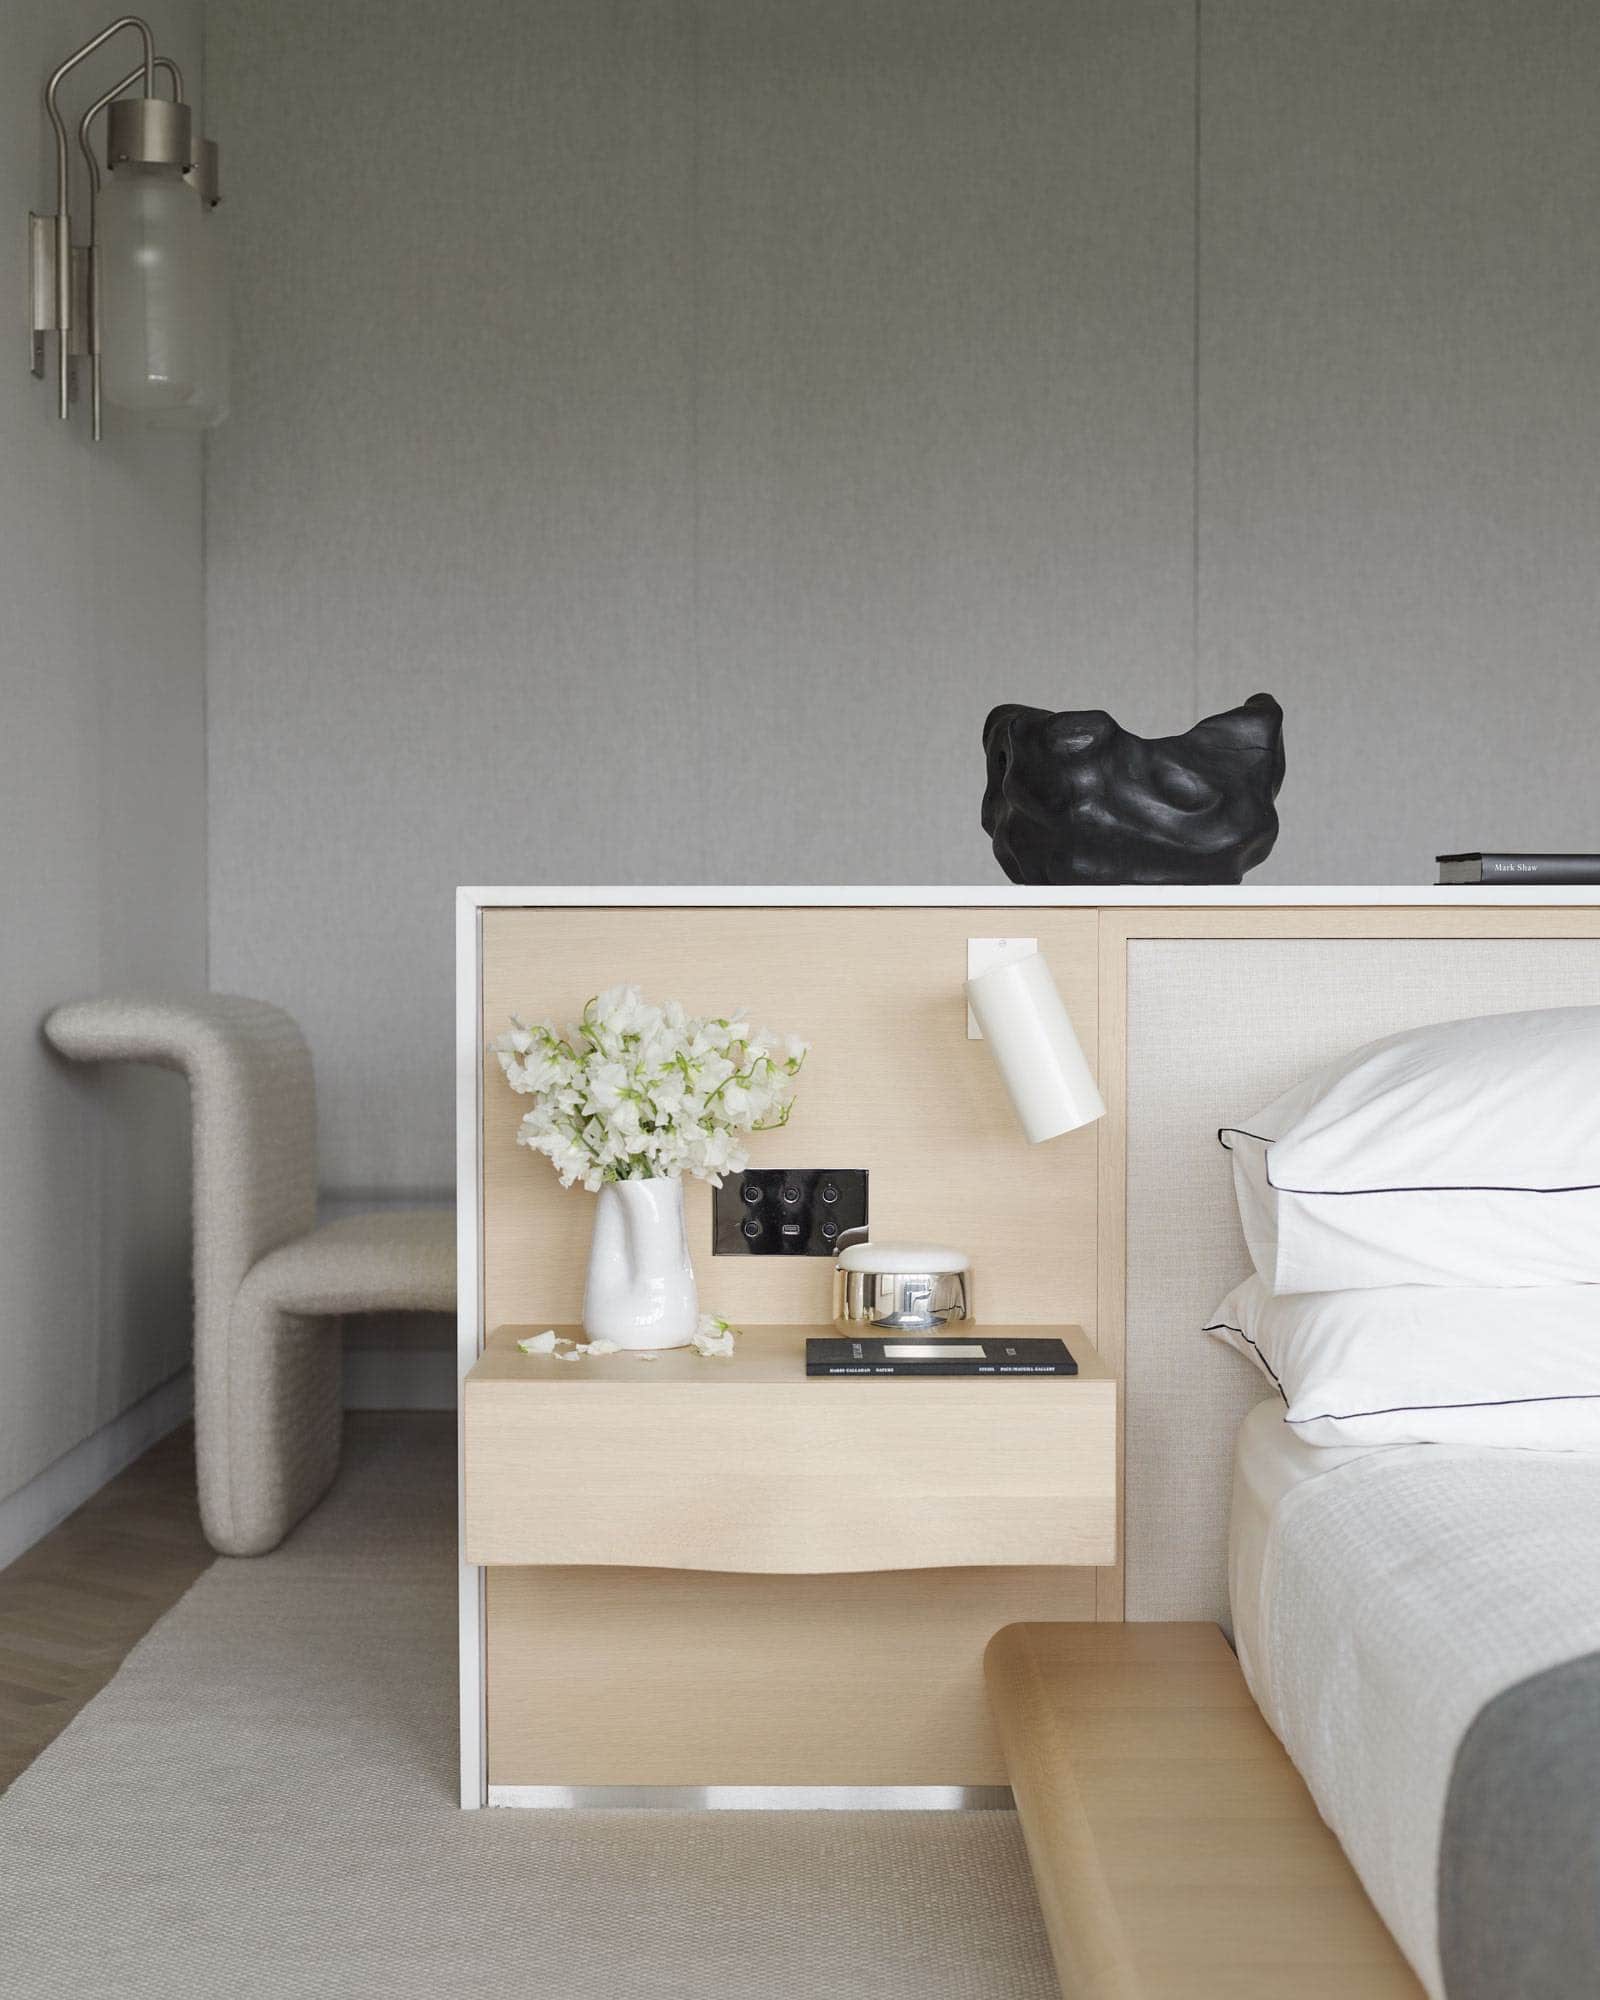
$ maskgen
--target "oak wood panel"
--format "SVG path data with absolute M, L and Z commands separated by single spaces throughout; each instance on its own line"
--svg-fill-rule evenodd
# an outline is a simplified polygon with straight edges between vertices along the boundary
M 986 1323 L 1082 1323 L 1094 1338 L 1096 1317 L 1096 1128 L 1036 1148 L 1024 1142 L 987 1048 L 965 1037 L 966 938 L 1025 932 L 1040 939 L 1092 1065 L 1097 1041 L 1097 914 L 1093 909 L 584 907 L 486 909 L 482 916 L 483 1036 L 501 1033 L 511 1014 L 572 1020 L 595 990 L 624 980 L 707 1013 L 746 1005 L 758 1021 L 801 1034 L 813 1044 L 789 1127 L 753 1139 L 753 1165 L 864 1166 L 870 1171 L 873 1235 L 953 1243 L 973 1253 L 979 1313 Z M 562 1191 L 548 1163 L 514 1144 L 523 1108 L 491 1060 L 485 1067 L 483 1135 L 484 1324 L 554 1324 L 579 1318 L 593 1204 L 580 1190 Z M 741 1324 L 817 1323 L 831 1317 L 829 1260 L 710 1256 L 710 1189 L 686 1182 L 689 1237 L 704 1306 Z
M 747 1329 L 730 1359 L 704 1359 L 687 1349 L 645 1359 L 627 1352 L 575 1362 L 520 1353 L 516 1326 L 499 1329 L 465 1383 L 464 1513 L 467 1561 L 488 1564 L 619 1565 L 748 1572 L 818 1572 L 1104 1563 L 1115 1550 L 1115 1384 L 1078 1328 L 1059 1328 L 1080 1363 L 1077 1377 L 868 1381 L 805 1376 L 806 1326 Z
M 496 1567 L 487 1572 L 488 1779 L 491 1785 L 595 1784 L 990 1785 L 1007 1782 L 984 1692 L 982 1651 L 995 1630 L 1015 1618 L 1082 1619 L 1093 1615 L 1093 1572 L 1086 1569 L 960 1569 L 808 1576 L 750 1576 L 640 1569 Z
M 985 1656 L 989 1690 L 1065 2000 L 1261 2000 L 1290 1993 L 1303 2000 L 1421 2000 L 1422 1991 L 1286 1755 L 1262 1717 L 1220 1632 L 1214 1625 L 1083 1625 L 1017 1624 L 997 1633 Z

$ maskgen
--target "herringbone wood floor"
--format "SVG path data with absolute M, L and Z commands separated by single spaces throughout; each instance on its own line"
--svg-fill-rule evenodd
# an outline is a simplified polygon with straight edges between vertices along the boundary
M 195 1489 L 192 1428 L 185 1426 L 152 1448 L 13 1564 L 0 1572 L 0 1791 L 20 1773 L 110 1679 L 136 1643 L 214 1559 L 200 1531 Z

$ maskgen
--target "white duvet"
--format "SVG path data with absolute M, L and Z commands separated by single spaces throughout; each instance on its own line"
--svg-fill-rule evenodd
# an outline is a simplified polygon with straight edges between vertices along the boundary
M 1435 2000 L 1444 2000 L 1437 1936 L 1437 1860 L 1444 1807 L 1457 1746 L 1482 1705 L 1499 1691 L 1564 1660 L 1600 1649 L 1600 1455 L 1429 1445 L 1336 1449 L 1306 1445 L 1287 1432 L 1280 1403 L 1259 1404 L 1242 1427 L 1236 1455 L 1230 1579 L 1236 1645 L 1252 1693 L 1302 1774 L 1379 1910 Z

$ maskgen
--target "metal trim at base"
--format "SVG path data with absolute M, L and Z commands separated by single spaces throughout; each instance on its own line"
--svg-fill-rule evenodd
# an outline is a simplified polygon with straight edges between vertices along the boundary
M 714 1786 L 551 1786 L 490 1784 L 487 1789 L 488 1807 L 548 1810 L 603 1809 L 705 1811 L 946 1811 L 1014 1809 L 1013 1795 L 1009 1786 L 795 1786 L 724 1785 Z

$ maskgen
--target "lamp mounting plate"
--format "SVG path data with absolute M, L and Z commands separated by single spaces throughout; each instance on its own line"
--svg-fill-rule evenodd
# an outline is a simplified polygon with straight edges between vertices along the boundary
M 31 331 L 30 367 L 33 375 L 42 380 L 46 372 L 46 335 L 60 332 L 56 287 L 57 217 L 30 212 Z M 85 245 L 72 245 L 72 290 L 70 323 L 66 336 L 68 356 L 76 357 L 87 353 L 88 252 Z
M 969 981 L 1001 964 L 1012 962 L 1037 954 L 1039 941 L 1035 938 L 969 938 L 967 942 L 967 977 Z M 983 1040 L 982 1032 L 969 1005 L 967 1012 L 967 1039 Z

